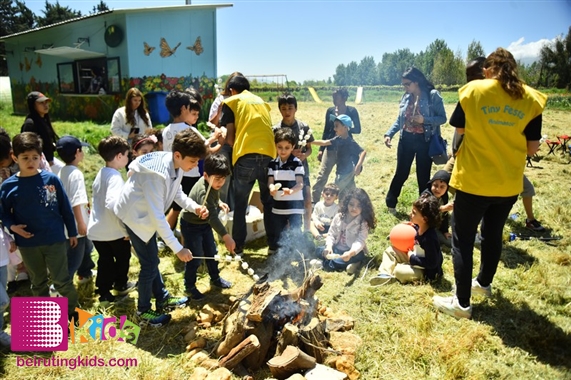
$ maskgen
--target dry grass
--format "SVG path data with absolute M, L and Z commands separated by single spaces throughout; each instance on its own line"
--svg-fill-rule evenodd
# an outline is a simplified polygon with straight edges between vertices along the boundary
M 344 273 L 323 273 L 325 285 L 316 295 L 336 312 L 346 312 L 356 319 L 356 333 L 364 339 L 355 363 L 363 379 L 401 379 L 420 378 L 443 379 L 571 378 L 571 253 L 569 233 L 571 224 L 570 175 L 569 156 L 547 155 L 546 147 L 541 148 L 539 161 L 525 171 L 537 190 L 534 202 L 536 216 L 548 230 L 545 234 L 563 236 L 563 240 L 547 243 L 535 240 L 506 243 L 494 283 L 494 296 L 489 300 L 475 299 L 473 320 L 456 320 L 436 312 L 432 305 L 432 295 L 450 292 L 454 280 L 450 251 L 445 249 L 444 278 L 439 284 L 391 285 L 373 288 L 368 285 L 368 279 L 375 273 L 390 230 L 396 223 L 406 218 L 417 191 L 414 171 L 405 185 L 397 207 L 399 218 L 386 213 L 384 198 L 396 164 L 396 146 L 388 150 L 382 143 L 382 136 L 396 117 L 397 105 L 393 103 L 371 103 L 358 106 L 364 133 L 355 138 L 368 152 L 364 172 L 357 180 L 357 185 L 368 192 L 376 208 L 378 227 L 368 240 L 373 257 L 369 270 L 362 269 L 358 276 L 352 277 Z M 182 331 L 203 304 L 192 303 L 190 307 L 173 312 L 173 322 L 165 328 L 143 330 L 136 346 L 127 343 L 101 342 L 71 345 L 69 351 L 56 355 L 62 357 L 89 355 L 108 359 L 113 357 L 138 358 L 139 366 L 127 369 L 110 367 L 69 369 L 61 368 L 17 368 L 15 356 L 29 356 L 6 352 L 0 356 L 3 377 L 11 379 L 74 379 L 101 378 L 174 379 L 187 378 L 193 369 L 185 359 Z M 235 287 L 222 291 L 210 289 L 208 275 L 202 274 L 198 286 L 214 302 L 228 302 L 228 297 L 244 295 L 252 284 L 251 278 L 233 263 L 222 265 L 222 276 L 232 281 Z M 168 287 L 174 295 L 182 292 L 183 265 L 166 252 L 161 260 L 161 269 Z M 544 114 L 544 133 L 553 138 L 556 134 L 571 133 L 571 112 L 547 110 Z M 307 122 L 320 136 L 327 104 L 299 103 L 298 117 Z M 263 242 L 257 241 L 246 247 L 245 258 L 257 272 L 271 271 L 276 262 L 269 263 Z M 98 311 L 92 285 L 80 288 L 82 308 L 94 313 Z M 135 308 L 135 295 L 130 301 L 103 311 L 106 316 L 126 314 L 132 321 Z M 302 265 L 284 260 L 292 279 L 283 278 L 282 286 L 293 287 L 302 275 Z M 517 221 L 509 221 L 505 231 L 527 233 L 523 225 L 523 206 L 519 201 L 513 208 L 522 215 Z M 89 156 L 85 166 L 89 182 L 101 164 L 95 156 Z M 212 348 L 220 335 L 219 329 L 201 330 Z M 317 171 L 316 153 L 310 160 L 313 178 Z M 138 262 L 132 258 L 131 277 L 136 279 Z M 272 104 L 272 120 L 280 120 L 276 105 Z M 451 141 L 452 127 L 444 127 L 444 135 Z M 255 373 L 255 379 L 266 379 L 267 371 Z M 475 269 L 479 264 L 479 251 L 475 249 Z M 449 116 L 454 105 L 450 104 L 446 108 Z

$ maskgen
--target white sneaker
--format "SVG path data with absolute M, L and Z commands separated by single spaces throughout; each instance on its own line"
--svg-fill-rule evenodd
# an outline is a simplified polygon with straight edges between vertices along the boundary
M 346 269 L 347 273 L 352 275 L 358 272 L 358 271 L 360 267 L 360 263 L 358 262 L 356 263 L 352 263 L 348 265 Z
M 311 270 L 316 271 L 321 270 L 323 267 L 323 263 L 321 260 L 317 259 L 313 259 L 309 262 L 310 268 Z
M 0 345 L 3 346 L 8 346 L 8 348 L 11 344 L 11 336 L 7 333 L 3 331 L 0 331 Z
M 434 306 L 440 311 L 444 313 L 454 317 L 458 319 L 462 318 L 471 319 L 472 307 L 471 305 L 465 308 L 459 305 L 457 297 L 455 296 L 444 297 L 440 296 L 433 296 L 433 302 Z
M 379 286 L 387 284 L 394 283 L 397 279 L 393 276 L 388 274 L 380 273 L 377 276 L 373 277 L 369 280 L 371 286 Z
M 491 284 L 486 287 L 481 286 L 476 277 L 472 279 L 471 287 L 471 291 L 472 295 L 479 295 L 490 298 L 492 294 L 492 286 Z
M 394 208 L 388 207 L 388 211 L 391 215 L 396 216 L 397 214 L 396 208 Z
M 55 288 L 53 284 L 51 286 L 50 284 L 49 291 L 50 297 L 62 297 L 62 296 Z

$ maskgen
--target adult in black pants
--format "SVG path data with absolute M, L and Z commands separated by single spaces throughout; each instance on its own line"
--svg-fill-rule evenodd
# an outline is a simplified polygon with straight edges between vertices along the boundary
M 548 99 L 545 95 L 527 86 L 518 78 L 516 61 L 510 52 L 500 47 L 484 61 L 485 79 L 472 81 L 459 90 L 459 100 L 450 122 L 464 138 L 458 150 L 450 185 L 456 189 L 452 225 L 452 248 L 456 288 L 456 295 L 448 297 L 436 296 L 432 299 L 439 310 L 456 318 L 471 318 L 472 310 L 470 299 L 472 294 L 491 296 L 491 285 L 501 256 L 503 227 L 510 211 L 523 187 L 522 180 L 526 155 L 533 155 L 538 149 L 541 136 L 542 112 Z M 477 278 L 472 278 L 474 240 L 481 219 L 481 263 Z
M 426 185 L 430 179 L 432 161 L 429 155 L 430 138 L 434 135 L 440 135 L 440 125 L 444 124 L 447 120 L 442 98 L 439 93 L 418 68 L 410 67 L 403 73 L 401 82 L 405 89 L 405 93 L 401 99 L 399 107 L 399 114 L 395 122 L 384 135 L 384 144 L 391 149 L 393 136 L 400 130 L 401 134 L 397 150 L 397 166 L 386 197 L 386 205 L 390 213 L 395 215 L 397 202 L 403 186 L 409 175 L 413 160 L 416 156 L 416 172 L 419 194 L 426 189 Z

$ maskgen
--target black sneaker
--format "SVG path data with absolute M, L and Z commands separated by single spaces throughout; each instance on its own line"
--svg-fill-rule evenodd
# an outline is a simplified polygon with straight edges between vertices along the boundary
M 19 286 L 19 285 L 18 281 L 12 281 L 7 283 L 7 293 L 10 295 L 14 293 L 18 290 Z
M 527 228 L 533 231 L 540 232 L 544 232 L 545 230 L 545 228 L 536 220 L 535 219 L 533 220 L 526 219 L 526 228 Z
M 116 302 L 118 299 L 119 298 L 115 296 L 110 293 L 106 294 L 100 295 L 99 299 L 99 303 L 102 304 L 108 304 Z
M 188 301 L 188 298 L 184 296 L 179 297 L 169 296 L 166 299 L 159 303 L 157 300 L 157 310 L 168 310 L 185 307 Z
M 197 288 L 193 288 L 191 289 L 187 289 L 185 292 L 186 295 L 190 297 L 191 297 L 192 300 L 200 300 L 205 298 L 204 294 L 200 292 Z
M 130 282 L 132 281 L 128 282 L 125 285 L 117 287 L 117 286 L 113 289 L 115 290 L 117 295 L 126 295 L 136 289 L 138 284 L 137 282 Z
M 219 278 L 215 280 L 211 280 L 211 284 L 215 286 L 223 289 L 227 289 L 231 287 L 232 285 L 232 283 L 220 277 Z
M 169 314 L 162 314 L 156 311 L 149 309 L 148 311 L 142 312 L 137 311 L 137 315 L 140 320 L 139 325 L 148 325 L 154 327 L 160 327 L 166 325 L 171 320 L 172 316 Z

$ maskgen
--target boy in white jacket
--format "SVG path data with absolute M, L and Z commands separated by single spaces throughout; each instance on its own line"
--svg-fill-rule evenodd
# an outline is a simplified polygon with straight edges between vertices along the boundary
M 156 327 L 164 325 L 171 320 L 170 314 L 163 313 L 163 310 L 184 306 L 188 300 L 186 297 L 172 297 L 166 289 L 159 270 L 159 261 L 156 239 L 157 233 L 182 262 L 192 261 L 192 253 L 181 245 L 174 235 L 164 215 L 174 200 L 183 208 L 198 215 L 204 219 L 208 217 L 207 208 L 198 204 L 184 194 L 180 184 L 183 177 L 183 172 L 191 170 L 206 153 L 206 148 L 201 137 L 191 130 L 186 130 L 176 134 L 172 147 L 172 152 L 153 152 L 139 157 L 129 165 L 130 176 L 123 187 L 118 201 L 114 209 L 117 216 L 125 225 L 141 266 L 138 284 L 138 314 L 142 321 Z M 156 311 L 151 308 L 151 296 L 156 297 Z

